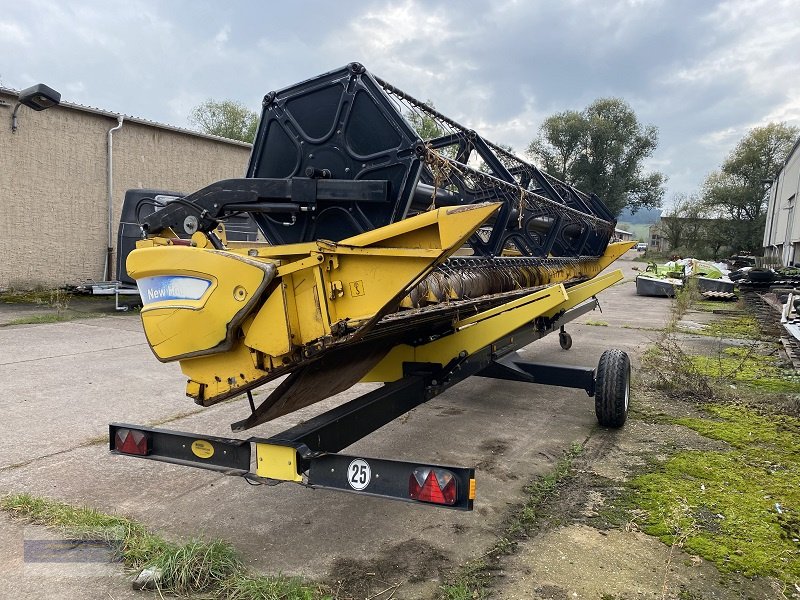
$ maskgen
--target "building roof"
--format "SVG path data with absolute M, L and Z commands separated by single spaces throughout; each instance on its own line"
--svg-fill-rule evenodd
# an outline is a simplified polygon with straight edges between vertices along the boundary
M 615 228 L 615 233 L 629 235 L 634 235 L 634 233 L 633 232 L 629 232 L 618 228 Z
M 249 143 L 218 136 L 207 134 L 192 130 L 162 123 L 126 114 L 116 113 L 102 109 L 71 102 L 63 101 L 57 106 L 74 110 L 95 114 L 114 119 L 118 119 L 119 115 L 123 117 L 125 121 L 189 135 L 248 148 L 253 147 Z M 0 94 L 4 94 L 19 97 L 19 90 L 0 86 Z

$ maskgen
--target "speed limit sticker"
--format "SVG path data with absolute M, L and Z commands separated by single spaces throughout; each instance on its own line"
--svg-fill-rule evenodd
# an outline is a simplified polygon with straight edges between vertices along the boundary
M 358 491 L 365 489 L 369 484 L 371 477 L 371 470 L 369 465 L 364 459 L 354 459 L 349 465 L 347 472 L 347 477 L 350 487 Z

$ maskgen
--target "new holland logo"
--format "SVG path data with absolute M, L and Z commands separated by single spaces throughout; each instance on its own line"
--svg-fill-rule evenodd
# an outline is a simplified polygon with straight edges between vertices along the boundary
M 199 300 L 211 285 L 210 281 L 194 277 L 180 276 L 156 276 L 139 279 L 137 284 L 143 304 L 171 300 Z

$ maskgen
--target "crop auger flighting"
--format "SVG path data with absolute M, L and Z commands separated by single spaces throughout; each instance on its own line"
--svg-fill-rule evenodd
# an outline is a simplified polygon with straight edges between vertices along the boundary
M 515 351 L 550 333 L 558 331 L 562 348 L 572 345 L 563 325 L 598 306 L 595 294 L 622 279 L 621 271 L 599 274 L 633 244 L 613 242 L 615 220 L 601 200 L 556 179 L 368 72 L 361 64 L 355 63 L 265 96 L 262 115 L 245 178 L 220 181 L 173 202 L 142 219 L 143 238 L 127 259 L 127 272 L 137 283 L 143 303 L 141 316 L 148 343 L 161 362 L 178 361 L 188 379 L 186 393 L 203 407 L 237 396 L 247 397 L 250 412 L 231 429 L 241 431 L 320 401 L 361 382 L 384 382 L 383 386 L 270 438 L 229 439 L 120 424 L 110 425 L 111 451 L 219 471 L 269 483 L 284 481 L 471 510 L 475 492 L 475 469 L 349 456 L 339 451 L 471 375 L 578 388 L 594 396 L 598 420 L 604 426 L 621 427 L 627 415 L 630 368 L 628 357 L 618 349 L 604 352 L 597 369 L 525 363 Z M 264 242 L 226 242 L 221 222 L 245 213 L 259 226 Z M 282 376 L 288 376 L 257 404 L 251 390 Z

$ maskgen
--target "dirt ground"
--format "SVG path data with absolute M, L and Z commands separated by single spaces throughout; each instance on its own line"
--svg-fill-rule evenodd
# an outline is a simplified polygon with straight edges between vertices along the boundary
M 441 586 L 436 577 L 452 582 L 454 573 L 469 567 L 455 564 L 448 556 L 422 543 L 399 544 L 371 562 L 339 561 L 330 572 L 338 598 L 414 597 L 460 599 L 489 597 L 510 600 L 618 600 L 649 599 L 706 600 L 783 599 L 800 596 L 775 580 L 721 572 L 714 564 L 683 551 L 678 542 L 670 546 L 640 530 L 635 510 L 616 508 L 616 502 L 633 476 L 647 472 L 679 451 L 724 451 L 727 444 L 704 437 L 683 426 L 665 422 L 669 419 L 704 416 L 697 403 L 671 399 L 653 390 L 645 375 L 634 374 L 631 410 L 627 424 L 620 431 L 594 427 L 583 442 L 581 454 L 572 462 L 570 473 L 544 505 L 538 507 L 539 514 L 532 532 L 507 556 L 501 557 L 492 568 L 485 589 L 470 592 Z M 723 346 L 740 346 L 743 340 L 721 339 L 682 333 L 674 335 L 678 346 L 709 354 Z M 679 323 L 682 330 L 690 333 L 721 318 L 709 312 L 689 310 Z M 487 441 L 482 447 L 500 460 L 507 448 L 500 438 L 495 445 Z M 609 340 L 632 326 L 621 322 L 608 324 Z M 520 507 L 509 506 L 509 516 Z M 428 584 L 414 588 L 414 581 Z M 526 482 L 509 480 L 518 486 Z
M 702 436 L 685 427 L 665 422 L 664 416 L 676 418 L 701 416 L 695 403 L 668 399 L 653 390 L 640 376 L 634 376 L 631 413 L 624 428 L 617 431 L 596 428 L 586 441 L 582 455 L 573 463 L 573 475 L 543 510 L 544 514 L 534 534 L 520 546 L 520 551 L 504 561 L 501 576 L 497 578 L 492 597 L 514 600 L 531 598 L 545 600 L 598 599 L 673 599 L 686 600 L 788 598 L 800 597 L 800 589 L 788 589 L 777 581 L 764 578 L 749 578 L 719 571 L 715 565 L 683 551 L 678 544 L 669 546 L 639 530 L 635 511 L 618 511 L 614 504 L 626 481 L 678 452 L 685 450 L 704 451 L 725 450 L 726 444 Z M 737 345 L 742 341 L 712 339 L 689 335 L 676 335 L 678 346 L 711 349 L 720 345 Z M 720 318 L 710 313 L 690 310 L 679 324 L 684 331 Z
M 612 507 L 624 481 L 645 469 L 648 463 L 680 450 L 718 449 L 724 445 L 703 437 L 681 426 L 648 422 L 644 412 L 687 411 L 687 407 L 668 406 L 663 400 L 648 394 L 633 393 L 637 408 L 623 430 L 617 432 L 599 429 L 587 440 L 583 454 L 575 464 L 575 475 L 547 508 L 540 528 L 505 565 L 504 576 L 497 581 L 496 597 L 512 600 L 532 598 L 545 600 L 596 599 L 652 599 L 673 598 L 687 600 L 783 598 L 772 582 L 721 573 L 714 565 L 639 531 L 635 517 L 622 524 L 610 523 L 605 510 Z

